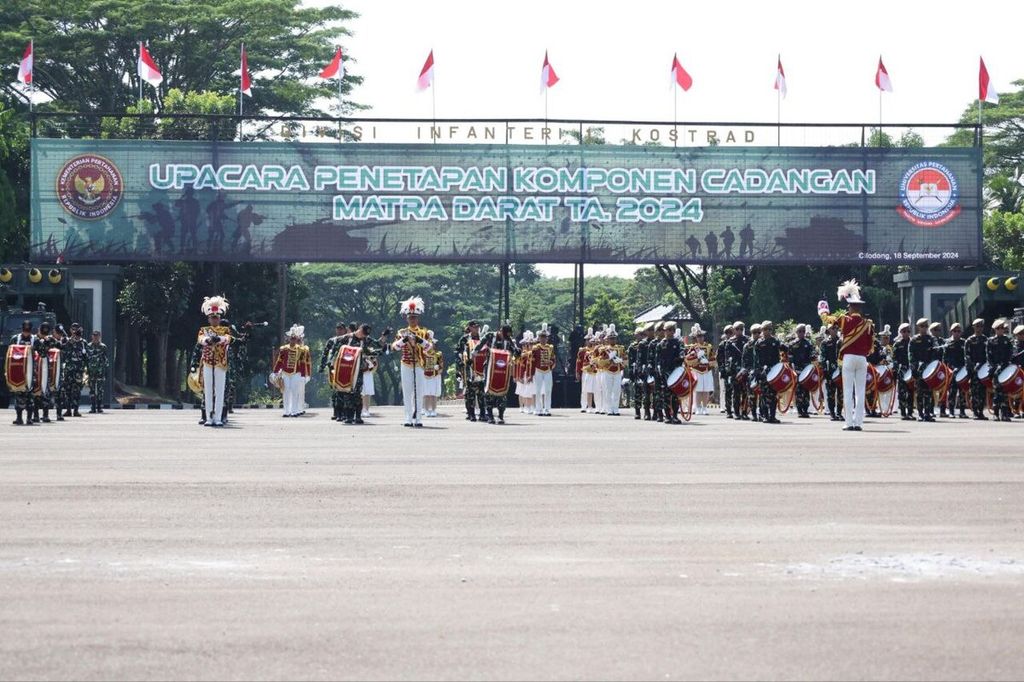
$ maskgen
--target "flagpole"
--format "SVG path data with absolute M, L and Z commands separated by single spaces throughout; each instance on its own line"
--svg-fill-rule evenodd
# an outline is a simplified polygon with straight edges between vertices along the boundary
M 242 58 L 245 54 L 244 41 L 241 45 L 240 56 L 240 70 L 238 94 L 239 120 L 239 142 L 243 141 L 244 135 L 243 105 L 244 99 L 242 84 L 245 78 L 247 67 Z
M 883 140 L 882 123 L 883 118 L 882 113 L 882 102 L 883 90 L 879 87 L 879 123 L 878 132 L 879 146 L 881 146 Z
M 29 95 L 30 113 L 32 113 L 34 109 L 34 94 L 35 90 L 34 67 L 35 58 L 34 47 L 34 38 L 30 38 L 30 53 L 32 57 L 32 67 L 30 71 L 30 82 Z
M 673 141 L 673 145 L 674 147 L 678 146 L 678 86 L 674 83 L 672 84 L 673 92 L 673 130 L 675 139 Z
M 138 105 L 141 109 L 141 103 L 143 96 L 143 82 L 142 75 L 138 73 L 139 81 L 139 94 Z M 141 60 L 142 43 L 140 40 L 139 44 L 139 48 L 138 59 Z M 138 64 L 137 66 L 137 72 L 138 70 Z
M 781 88 L 777 88 L 777 146 L 781 147 Z

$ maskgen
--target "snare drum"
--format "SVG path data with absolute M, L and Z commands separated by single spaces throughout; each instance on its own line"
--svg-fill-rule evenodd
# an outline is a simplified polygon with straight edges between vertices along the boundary
M 1024 391 L 1024 372 L 1018 365 L 1010 364 L 1000 372 L 997 378 L 998 384 L 1006 395 L 1014 396 Z
M 867 395 L 877 392 L 878 388 L 878 368 L 874 365 L 868 364 L 867 366 L 865 391 Z
M 904 383 L 908 388 L 913 389 L 915 385 L 915 381 L 912 369 L 908 367 L 902 374 L 901 378 Z
M 842 373 L 841 368 L 837 367 L 832 373 L 831 378 L 832 384 L 838 388 L 842 388 Z

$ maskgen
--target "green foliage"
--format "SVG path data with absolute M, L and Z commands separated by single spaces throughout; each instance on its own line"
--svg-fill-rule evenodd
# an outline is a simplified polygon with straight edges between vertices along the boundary
M 253 98 L 246 100 L 246 110 L 251 113 L 268 111 L 301 114 L 317 113 L 325 102 L 337 103 L 336 83 L 313 79 L 348 34 L 346 25 L 358 15 L 337 5 L 310 7 L 296 0 L 19 0 L 0 4 L 0 52 L 8 64 L 16 61 L 30 38 L 35 39 L 36 57 L 35 86 L 54 101 L 51 107 L 70 111 L 122 111 L 138 100 L 139 80 L 136 70 L 137 40 L 146 40 L 165 80 L 155 92 L 155 100 L 161 110 L 171 90 L 237 93 L 240 49 L 244 40 L 253 81 Z M 342 90 L 346 95 L 361 78 L 346 74 Z M 16 86 L 4 83 L 0 90 L 21 98 Z M 154 89 L 145 84 L 145 96 L 154 96 Z
M 27 258 L 28 244 L 29 189 L 29 160 L 28 156 L 29 138 L 28 127 L 13 109 L 5 107 L 0 100 L 0 262 L 20 261 Z
M 585 315 L 586 325 L 595 329 L 614 324 L 618 334 L 620 342 L 628 343 L 628 339 L 632 338 L 633 328 L 633 316 L 623 303 L 606 292 L 600 294 L 593 304 L 586 308 Z
M 229 141 L 235 139 L 238 126 L 232 121 L 208 121 L 199 119 L 104 117 L 101 121 L 101 138 L 111 139 L 220 140 Z M 232 114 L 235 106 L 233 96 L 209 91 L 184 92 L 172 88 L 167 94 L 161 114 Z M 150 100 L 143 100 L 126 108 L 126 114 L 155 114 L 155 106 Z
M 986 260 L 995 267 L 1011 270 L 1019 270 L 1024 269 L 1024 214 L 1017 212 L 994 211 L 985 218 L 983 225 Z

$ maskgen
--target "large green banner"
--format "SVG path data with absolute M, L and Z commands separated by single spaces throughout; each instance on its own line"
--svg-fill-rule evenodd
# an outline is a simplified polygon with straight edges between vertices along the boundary
M 262 143 L 37 139 L 32 146 L 32 256 L 38 260 L 98 261 L 167 260 L 248 261 L 488 261 L 643 263 L 683 262 L 696 264 L 811 263 L 963 264 L 979 262 L 981 239 L 979 148 L 884 149 L 847 147 L 710 147 L 375 144 Z

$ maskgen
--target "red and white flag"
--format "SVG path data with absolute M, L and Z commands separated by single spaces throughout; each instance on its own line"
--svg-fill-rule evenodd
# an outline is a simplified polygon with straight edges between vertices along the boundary
M 163 78 L 147 48 L 141 41 L 139 44 L 139 55 L 137 64 L 138 74 L 141 79 L 154 87 L 158 87 L 163 80 Z
M 781 97 L 785 98 L 787 94 L 787 89 L 786 78 L 782 63 L 781 62 L 781 55 L 779 55 L 777 65 L 777 72 L 774 85 L 774 89 L 778 91 Z
M 418 77 L 417 86 L 419 90 L 424 90 L 432 86 L 434 78 L 434 59 L 433 52 L 431 49 Z
M 875 78 L 875 83 L 880 91 L 889 92 L 893 92 L 893 88 L 891 80 L 883 62 L 881 56 L 880 56 Z
M 541 77 L 541 90 L 542 92 L 555 85 L 560 80 L 550 63 L 549 60 L 547 51 L 545 51 L 544 61 L 543 61 Z
M 245 50 L 244 43 L 241 48 L 240 87 L 241 93 L 252 98 L 251 85 L 251 79 L 248 67 L 246 50 Z
M 692 87 L 693 81 L 690 75 L 681 64 L 678 59 L 677 54 L 674 54 L 671 69 L 671 76 L 672 82 L 685 91 L 687 91 Z
M 20 64 L 18 75 L 18 81 L 27 85 L 31 85 L 33 78 L 34 52 L 34 44 L 31 40 L 28 46 L 27 46 Z
M 999 103 L 999 97 L 993 84 L 983 59 L 980 59 L 979 81 L 979 99 L 983 102 L 987 102 L 995 104 Z
M 332 61 L 326 66 L 322 70 L 319 75 L 322 78 L 327 79 L 336 78 L 343 79 L 345 74 L 343 59 L 342 50 L 339 46 Z

